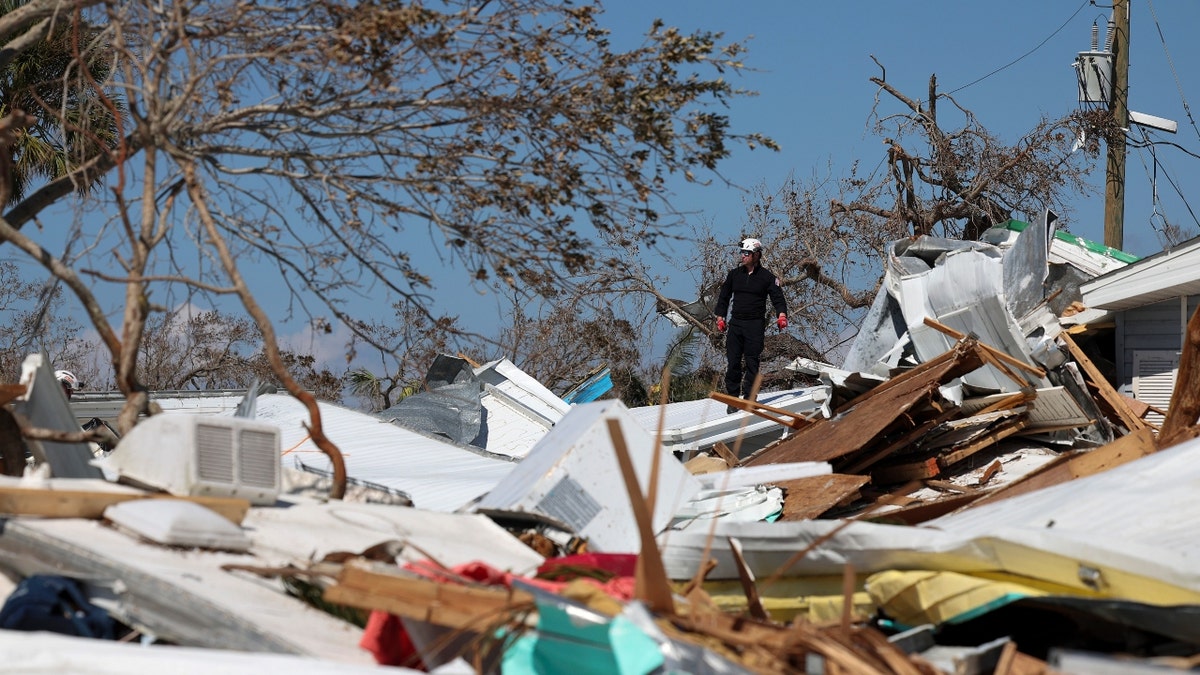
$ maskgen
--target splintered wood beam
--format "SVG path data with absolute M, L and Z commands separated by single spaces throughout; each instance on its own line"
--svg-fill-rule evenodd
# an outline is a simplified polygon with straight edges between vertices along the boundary
M 382 567 L 358 562 L 348 562 L 343 567 L 336 584 L 325 589 L 322 596 L 326 601 L 367 610 L 382 610 L 402 617 L 419 620 L 454 629 L 481 629 L 503 617 L 515 609 L 534 606 L 534 595 L 524 591 L 497 586 L 468 586 L 455 583 L 436 581 L 412 575 L 403 575 L 395 568 L 388 570 Z
M 641 490 L 618 419 L 607 419 L 607 425 L 621 472 L 624 480 L 641 541 L 641 549 L 637 559 L 635 583 L 635 596 L 644 602 L 651 611 L 669 615 L 675 615 L 672 591 L 654 535 L 651 513 Z
M 1028 418 L 1023 416 L 1004 424 L 986 437 L 957 450 L 940 455 L 937 459 L 938 463 L 944 470 L 980 451 L 994 445 L 1001 440 L 1021 431 L 1028 426 Z
M 1148 428 L 1147 423 L 1131 411 L 1124 399 L 1125 397 L 1109 384 L 1103 375 L 1071 337 L 1065 333 L 1058 336 L 1076 362 L 1083 370 L 1100 395 L 1131 433 L 1139 430 Z
M 250 507 L 249 500 L 237 498 L 201 496 L 177 496 L 159 493 L 139 492 L 121 492 L 13 487 L 0 487 L 0 513 L 16 515 L 67 518 L 101 519 L 107 506 L 128 501 L 142 499 L 175 499 L 189 501 L 208 508 L 236 524 L 241 524 Z
M 1019 392 L 996 402 L 991 405 L 973 413 L 972 416 L 980 416 L 994 412 L 1013 409 L 1025 405 L 1029 402 L 1035 400 L 1037 395 L 1035 390 L 1030 392 Z
M 1195 434 L 1186 433 L 1200 418 L 1200 352 L 1200 308 L 1196 309 L 1185 328 L 1183 346 L 1176 372 L 1175 382 L 1166 417 L 1162 423 L 1158 441 L 1160 448 L 1165 448 Z
M 936 477 L 942 472 L 936 457 L 919 461 L 884 467 L 875 468 L 871 472 L 873 483 L 884 485 L 916 480 L 923 480 Z
M 993 357 L 1011 366 L 1018 368 L 1035 375 L 1039 378 L 1044 378 L 1046 374 L 1044 370 L 1031 365 L 1013 357 L 1006 353 L 979 341 L 978 346 Z M 943 324 L 927 316 L 924 320 L 924 324 L 958 340 L 962 340 L 968 336 Z
M 722 392 L 710 392 L 709 397 L 717 401 L 749 412 L 792 429 L 799 429 L 814 423 L 804 416 L 784 409 L 774 407 L 743 398 L 732 396 Z
M 751 616 L 757 619 L 766 621 L 769 617 L 763 605 L 755 584 L 754 574 L 745 561 L 740 543 L 736 538 L 726 537 L 735 564 L 737 567 L 741 584 L 748 603 L 748 610 Z
M 1002 470 L 1002 464 L 1000 460 L 996 459 L 990 464 L 978 480 L 977 485 L 982 486 L 986 485 L 995 475 Z

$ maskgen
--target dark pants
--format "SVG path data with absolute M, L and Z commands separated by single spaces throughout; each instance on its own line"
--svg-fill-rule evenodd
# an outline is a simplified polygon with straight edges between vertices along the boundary
M 727 394 L 745 398 L 749 396 L 760 368 L 760 357 L 764 347 L 764 339 L 766 324 L 764 319 L 744 320 L 746 319 L 730 319 L 727 330 L 726 341 L 727 369 L 725 376 L 725 386 Z

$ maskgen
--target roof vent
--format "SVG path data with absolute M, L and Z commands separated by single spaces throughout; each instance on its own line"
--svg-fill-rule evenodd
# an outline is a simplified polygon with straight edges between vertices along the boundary
M 122 439 L 114 451 L 106 458 L 97 462 L 104 468 L 116 472 L 123 482 L 131 482 L 179 496 L 211 496 L 244 498 L 255 504 L 273 504 L 280 490 L 280 444 L 278 427 L 255 420 L 233 417 L 176 414 L 160 414 L 143 420 Z

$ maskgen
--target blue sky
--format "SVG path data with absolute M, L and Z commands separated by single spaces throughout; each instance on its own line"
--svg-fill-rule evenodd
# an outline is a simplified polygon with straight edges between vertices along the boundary
M 886 79 L 911 97 L 923 97 L 931 74 L 937 74 L 939 92 L 949 92 L 1005 142 L 1014 142 L 1044 117 L 1061 118 L 1079 106 L 1072 63 L 1078 52 L 1090 50 L 1092 23 L 1099 21 L 1102 35 L 1111 8 L 1079 0 L 1012 0 L 1000 3 L 929 0 L 905 3 L 861 0 L 822 2 L 787 0 L 733 2 L 718 0 L 653 0 L 610 3 L 605 16 L 617 39 L 634 39 L 655 16 L 679 28 L 721 30 L 728 39 L 748 38 L 750 72 L 730 79 L 740 86 L 760 92 L 758 97 L 736 102 L 730 110 L 735 129 L 761 131 L 782 144 L 782 153 L 740 151 L 722 168 L 726 176 L 742 187 L 779 187 L 790 174 L 801 178 L 830 171 L 839 176 L 856 160 L 873 167 L 883 156 L 880 140 L 870 132 L 869 119 L 877 89 L 867 79 L 881 74 L 872 56 L 887 68 Z M 1200 3 L 1195 0 L 1133 0 L 1131 6 L 1130 109 L 1178 121 L 1178 134 L 1155 132 L 1154 136 L 1200 154 L 1200 136 L 1185 105 L 1200 106 L 1200 48 L 1193 33 L 1200 24 Z M 1169 180 L 1191 201 L 1191 209 L 1200 214 L 1200 192 L 1196 192 L 1200 160 L 1172 147 L 1158 147 L 1157 205 L 1151 171 L 1155 160 L 1147 150 L 1129 150 L 1124 250 L 1143 256 L 1161 249 L 1150 225 L 1160 214 L 1180 225 L 1200 228 Z M 746 210 L 742 191 L 715 185 L 702 188 L 680 186 L 683 205 L 698 211 L 697 217 L 737 236 Z M 1074 200 L 1074 210 L 1061 224 L 1077 235 L 1103 241 L 1103 192 Z M 1094 171 L 1093 184 L 1102 186 L 1103 164 Z
M 748 40 L 747 72 L 730 77 L 736 86 L 757 91 L 759 96 L 736 100 L 729 110 L 735 131 L 765 133 L 782 145 L 782 152 L 738 150 L 720 169 L 737 187 L 675 183 L 677 207 L 695 212 L 695 220 L 736 241 L 746 220 L 746 187 L 779 188 L 790 176 L 843 175 L 856 160 L 873 167 L 884 156 L 881 141 L 869 129 L 877 91 L 868 79 L 881 73 L 872 56 L 887 68 L 886 78 L 906 94 L 920 98 L 926 91 L 930 74 L 937 74 L 940 92 L 951 92 L 962 106 L 973 111 L 988 129 L 1011 144 L 1045 117 L 1058 118 L 1079 107 L 1073 63 L 1078 52 L 1090 50 L 1092 22 L 1101 24 L 1101 40 L 1111 9 L 1082 0 L 1012 0 L 1002 3 L 938 0 L 903 3 L 868 0 L 817 2 L 798 0 L 622 0 L 609 2 L 603 20 L 618 47 L 639 44 L 655 17 L 686 31 L 703 29 L 724 32 L 726 40 Z M 1200 134 L 1189 119 L 1184 101 L 1200 106 L 1200 71 L 1186 67 L 1200 62 L 1200 48 L 1191 34 L 1200 23 L 1200 3 L 1196 0 L 1133 0 L 1131 18 L 1130 108 L 1179 122 L 1179 133 L 1156 135 L 1200 153 Z M 1124 250 L 1143 256 L 1161 249 L 1150 222 L 1159 213 L 1173 222 L 1200 229 L 1168 178 L 1189 198 L 1200 176 L 1200 161 L 1174 148 L 1159 149 L 1158 205 L 1146 167 L 1154 162 L 1148 151 L 1129 151 Z M 476 289 L 464 289 L 465 274 L 445 269 L 432 296 L 448 300 L 444 311 L 462 313 L 466 327 L 494 336 L 505 319 L 507 302 Z M 1076 235 L 1103 241 L 1103 192 L 1094 195 L 1079 197 L 1060 224 Z M 670 279 L 666 292 L 676 298 L 695 299 L 699 279 L 664 257 L 659 270 Z M 345 333 L 341 332 L 298 347 L 339 354 Z M 1103 159 L 1092 176 L 1094 185 L 1103 186 Z M 1200 192 L 1192 208 L 1200 212 Z
M 736 242 L 746 218 L 746 188 L 782 186 L 789 176 L 844 175 L 855 161 L 872 168 L 883 158 L 883 145 L 869 128 L 877 91 L 868 79 L 881 73 L 872 56 L 885 67 L 887 80 L 909 96 L 923 97 L 931 74 L 937 74 L 940 89 L 974 112 L 985 127 L 1011 144 L 1045 117 L 1058 118 L 1079 107 L 1072 63 L 1078 52 L 1090 50 L 1092 22 L 1105 23 L 1112 9 L 1083 0 L 1010 0 L 999 4 L 964 0 L 923 0 L 905 3 L 870 0 L 809 1 L 805 0 L 611 0 L 601 21 L 612 30 L 617 47 L 638 45 L 655 17 L 686 31 L 703 29 L 724 32 L 726 40 L 747 40 L 749 72 L 731 76 L 734 85 L 759 92 L 757 97 L 735 100 L 729 110 L 735 132 L 763 132 L 782 145 L 782 152 L 738 150 L 720 169 L 737 186 L 673 184 L 677 207 L 694 212 L 695 223 L 709 226 Z M 1188 105 L 1200 106 L 1200 44 L 1193 35 L 1200 22 L 1200 0 L 1131 0 L 1130 108 L 1179 122 L 1178 134 L 1154 133 L 1154 137 L 1200 154 L 1200 134 Z M 1124 250 L 1143 256 L 1161 249 L 1151 224 L 1161 216 L 1184 227 L 1200 229 L 1189 208 L 1200 214 L 1200 160 L 1176 148 L 1161 145 L 1156 152 L 1129 150 Z M 506 309 L 498 298 L 464 290 L 466 273 L 446 269 L 433 296 L 448 303 L 437 310 L 465 314 L 466 327 L 494 335 Z M 1074 211 L 1059 222 L 1071 232 L 1100 242 L 1103 238 L 1102 158 L 1092 176 L 1098 192 L 1073 200 Z M 302 324 L 281 324 L 281 334 L 291 336 L 293 346 L 329 357 L 336 364 L 346 340 L 344 331 L 314 339 Z M 669 295 L 689 299 L 696 297 L 698 279 L 664 259 L 661 270 L 670 277 Z M 1157 158 L 1157 183 L 1149 174 Z

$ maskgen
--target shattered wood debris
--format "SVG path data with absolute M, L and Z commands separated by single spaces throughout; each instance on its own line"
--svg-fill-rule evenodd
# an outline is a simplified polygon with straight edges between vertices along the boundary
M 127 434 L 118 460 L 92 463 L 106 451 L 88 446 L 44 359 L 31 359 L 21 385 L 0 389 L 0 405 L 24 411 L 0 419 L 0 447 L 8 474 L 38 469 L 0 488 L 0 564 L 16 579 L 70 574 L 107 609 L 122 641 L 277 652 L 307 660 L 313 673 L 354 664 L 371 673 L 377 663 L 435 670 L 461 656 L 474 672 L 571 672 L 586 654 L 588 672 L 1052 673 L 1055 664 L 1097 659 L 1110 670 L 1156 666 L 1193 667 L 1200 659 L 1200 589 L 1190 562 L 1200 556 L 1186 528 L 1197 505 L 1195 467 L 1200 312 L 1189 327 L 1173 406 L 1130 399 L 1128 384 L 1105 377 L 1114 366 L 1095 333 L 1120 324 L 1110 319 L 1066 330 L 1049 307 L 1069 308 L 1075 318 L 1094 311 L 1057 282 L 1080 276 L 1046 274 L 1051 249 L 1058 244 L 1049 218 L 1038 229 L 995 228 L 982 243 L 903 239 L 889 251 L 887 279 L 843 368 L 808 360 L 800 367 L 823 384 L 792 394 L 754 389 L 749 401 L 714 393 L 699 424 L 667 430 L 667 400 L 652 409 L 652 427 L 618 401 L 564 401 L 506 362 L 440 361 L 445 377 L 427 379 L 469 396 L 415 398 L 386 419 L 322 407 L 326 430 L 345 439 L 353 499 L 329 499 L 293 474 L 329 478 L 289 400 L 244 399 L 220 422 L 189 416 L 180 428 L 262 433 L 246 446 L 236 434 L 140 446 L 150 459 L 174 452 L 161 466 L 133 461 L 138 431 Z M 446 398 L 472 402 L 431 427 Z M 1112 261 L 1108 251 L 1090 259 L 1099 271 Z M 1164 435 L 1146 419 L 1165 412 Z M 259 421 L 239 419 L 257 407 Z
M 982 366 L 986 360 L 977 340 L 969 338 L 961 341 L 943 355 L 896 376 L 856 398 L 837 410 L 833 418 L 819 420 L 778 443 L 763 450 L 743 462 L 747 466 L 785 462 L 840 460 L 847 465 L 858 458 L 871 455 L 878 447 L 890 448 L 889 437 L 909 438 L 914 429 L 919 429 L 928 417 L 946 414 L 954 404 L 944 400 L 938 392 L 938 387 Z

